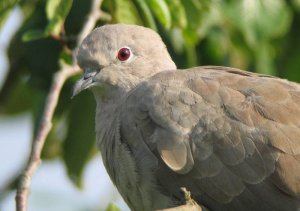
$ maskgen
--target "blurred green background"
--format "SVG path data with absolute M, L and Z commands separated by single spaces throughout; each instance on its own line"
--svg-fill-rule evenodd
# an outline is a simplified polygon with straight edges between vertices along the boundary
M 97 26 L 109 23 L 127 23 L 147 26 L 157 31 L 162 37 L 166 44 L 173 59 L 179 68 L 185 68 L 198 65 L 218 65 L 234 67 L 250 71 L 273 75 L 300 82 L 300 0 L 103 0 L 101 8 L 106 14 L 98 21 Z M 26 112 L 30 114 L 34 123 L 32 134 L 36 134 L 36 128 L 39 122 L 53 74 L 58 71 L 62 63 L 72 63 L 72 51 L 76 46 L 77 37 L 86 21 L 91 8 L 92 0 L 0 0 L 0 28 L 4 25 L 11 12 L 17 6 L 22 12 L 22 23 L 8 45 L 7 53 L 9 64 L 8 71 L 0 91 L 0 117 L 12 117 Z M 72 77 L 65 85 L 62 91 L 53 121 L 53 127 L 48 138 L 42 155 L 44 160 L 59 159 L 64 163 L 66 171 L 71 181 L 78 187 L 82 187 L 82 177 L 86 164 L 95 154 L 94 115 L 95 105 L 92 95 L 86 92 L 71 101 L 70 96 L 72 86 L 78 77 Z M 15 180 L 8 187 L 15 188 Z

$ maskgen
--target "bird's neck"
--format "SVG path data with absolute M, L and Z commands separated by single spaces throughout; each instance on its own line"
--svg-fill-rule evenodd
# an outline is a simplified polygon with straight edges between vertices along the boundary
M 115 126 L 117 125 L 115 125 L 119 118 L 119 110 L 118 108 L 121 103 L 125 98 L 127 92 L 126 91 L 116 87 L 112 87 L 105 89 L 107 88 L 96 89 L 92 90 L 97 103 L 96 112 L 96 122 L 97 144 L 100 148 L 104 148 L 100 146 L 106 145 L 106 142 L 113 142 L 113 140 L 109 140 L 110 138 L 109 134 L 112 134 L 116 131 L 112 131 Z
M 98 87 L 96 86 L 91 89 L 94 95 L 95 99 L 97 103 L 97 107 L 105 109 L 106 107 L 111 108 L 112 108 L 116 105 L 120 104 L 120 102 L 126 95 L 130 90 L 124 89 L 126 88 L 111 85 L 107 84 L 103 84 L 100 88 L 100 86 Z

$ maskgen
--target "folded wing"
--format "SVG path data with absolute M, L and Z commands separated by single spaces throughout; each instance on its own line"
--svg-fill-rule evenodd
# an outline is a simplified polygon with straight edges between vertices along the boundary
M 235 69 L 218 67 L 203 67 L 186 70 L 170 71 L 163 72 L 156 75 L 136 88 L 130 95 L 125 103 L 123 116 L 124 128 L 135 129 L 128 143 L 137 147 L 144 145 L 156 156 L 159 166 L 156 172 L 157 183 L 165 194 L 173 195 L 176 199 L 179 187 L 186 187 L 197 201 L 214 210 L 295 210 L 300 209 L 300 85 L 280 79 L 249 73 Z

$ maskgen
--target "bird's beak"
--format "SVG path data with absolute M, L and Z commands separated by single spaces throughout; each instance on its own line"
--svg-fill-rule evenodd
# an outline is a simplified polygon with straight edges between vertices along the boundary
M 100 71 L 92 71 L 86 70 L 85 69 L 84 74 L 76 83 L 73 88 L 72 95 L 71 99 L 72 98 L 78 94 L 82 91 L 91 87 L 92 85 L 93 87 L 94 80 L 94 76 Z

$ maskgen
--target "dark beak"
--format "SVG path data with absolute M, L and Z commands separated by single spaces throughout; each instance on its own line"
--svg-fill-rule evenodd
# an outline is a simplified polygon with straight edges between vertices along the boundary
M 71 98 L 72 98 L 78 94 L 82 91 L 86 89 L 87 89 L 93 85 L 94 81 L 94 76 L 100 71 L 92 71 L 94 72 L 85 71 L 83 76 L 77 81 L 73 88 L 72 94 Z

